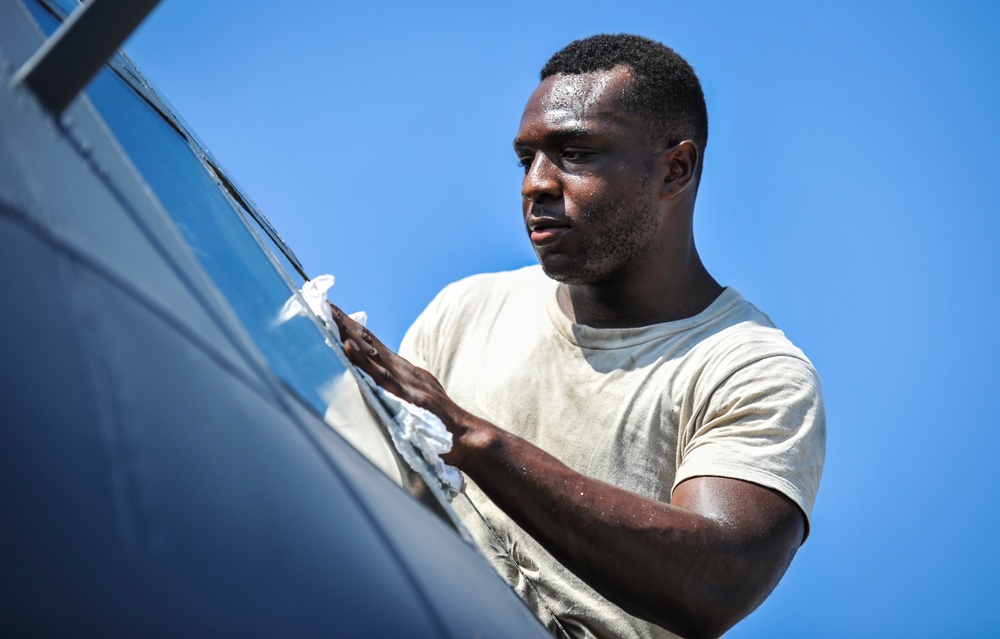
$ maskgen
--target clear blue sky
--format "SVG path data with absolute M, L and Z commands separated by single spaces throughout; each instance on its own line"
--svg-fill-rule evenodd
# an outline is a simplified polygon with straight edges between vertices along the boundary
M 1000 338 L 1000 246 L 1000 2 L 631 2 L 505 2 L 501 8 L 478 3 L 348 3 L 164 0 L 126 48 L 292 246 L 310 274 L 333 273 L 339 279 L 332 296 L 349 310 L 366 309 L 376 332 L 392 345 L 442 285 L 468 274 L 521 266 L 534 260 L 519 218 L 519 171 L 510 145 L 523 105 L 547 56 L 573 39 L 599 32 L 635 32 L 667 43 L 688 58 L 702 78 L 709 106 L 710 140 L 696 215 L 696 232 L 703 258 L 715 277 L 757 303 L 812 358 L 824 381 L 829 429 L 827 464 L 813 520 L 814 531 L 772 598 L 729 637 L 979 637 L 1000 635 L 1000 554 L 994 530 L 1000 516 Z

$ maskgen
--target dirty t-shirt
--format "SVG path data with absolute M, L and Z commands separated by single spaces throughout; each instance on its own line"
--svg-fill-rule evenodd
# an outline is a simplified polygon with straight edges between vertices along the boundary
M 424 311 L 404 338 L 400 354 L 434 374 L 459 406 L 541 447 L 577 472 L 669 504 L 674 487 L 695 476 L 718 476 L 748 481 L 780 491 L 799 506 L 808 521 L 819 484 L 825 449 L 825 422 L 819 380 L 811 363 L 763 314 L 729 287 L 703 312 L 691 318 L 638 328 L 597 329 L 572 323 L 557 305 L 555 284 L 536 266 L 505 273 L 477 275 L 448 286 Z M 669 632 L 625 613 L 578 579 L 513 522 L 470 482 L 466 493 L 495 532 L 491 534 L 476 520 L 468 526 L 490 559 L 551 630 L 561 626 L 576 637 L 671 637 Z

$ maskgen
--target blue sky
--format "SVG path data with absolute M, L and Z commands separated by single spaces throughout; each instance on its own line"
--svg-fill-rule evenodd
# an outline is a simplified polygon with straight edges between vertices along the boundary
M 772 598 L 728 637 L 990 636 L 1000 632 L 1000 555 L 992 532 L 1000 516 L 1000 375 L 997 371 L 1000 256 L 1000 155 L 1000 4 L 988 2 L 509 2 L 493 7 L 471 3 L 347 3 L 164 0 L 125 48 L 273 223 L 312 275 L 331 272 L 339 278 L 332 297 L 348 310 L 366 309 L 374 331 L 396 345 L 410 322 L 442 286 L 467 274 L 518 267 L 534 260 L 519 218 L 519 169 L 510 145 L 523 106 L 547 57 L 574 38 L 601 32 L 634 32 L 663 41 L 688 58 L 701 77 L 709 105 L 710 138 L 696 215 L 696 233 L 703 258 L 715 277 L 757 303 L 812 358 L 824 381 L 829 430 L 827 466 L 813 518 L 813 533 Z

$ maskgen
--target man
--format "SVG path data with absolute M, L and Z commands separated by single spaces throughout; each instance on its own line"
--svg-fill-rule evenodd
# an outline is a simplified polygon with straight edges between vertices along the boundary
M 692 217 L 707 136 L 707 119 L 701 88 L 691 67 L 668 47 L 634 35 L 601 35 L 572 43 L 549 60 L 523 114 L 513 146 L 525 171 L 522 187 L 524 224 L 542 267 L 469 278 L 445 288 L 411 328 L 400 351 L 421 369 L 387 350 L 360 326 L 339 318 L 348 356 L 388 390 L 439 415 L 455 438 L 446 460 L 462 469 L 471 481 L 468 494 L 498 534 L 480 541 L 501 567 L 507 558 L 519 564 L 511 583 L 549 626 L 582 637 L 718 636 L 759 605 L 778 582 L 805 536 L 823 462 L 825 425 L 818 379 L 809 361 L 756 308 L 714 280 L 699 260 L 692 233 Z

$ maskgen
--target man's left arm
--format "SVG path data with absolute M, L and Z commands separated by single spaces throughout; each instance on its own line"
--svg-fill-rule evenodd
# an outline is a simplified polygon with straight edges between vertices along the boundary
M 779 492 L 748 481 L 710 476 L 690 477 L 677 486 L 669 504 L 635 494 L 578 473 L 541 449 L 469 413 L 453 402 L 431 373 L 413 366 L 385 347 L 366 330 L 334 310 L 349 358 L 389 391 L 438 415 L 454 436 L 455 446 L 444 460 L 464 470 L 495 503 L 557 559 L 605 597 L 632 614 L 684 636 L 718 636 L 756 608 L 780 580 L 804 537 L 806 522 L 801 509 Z

